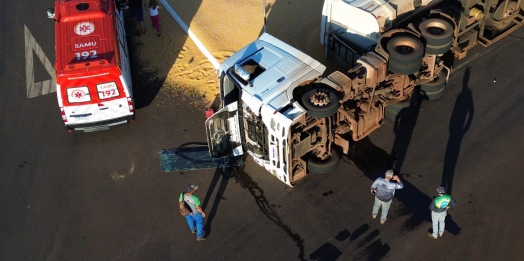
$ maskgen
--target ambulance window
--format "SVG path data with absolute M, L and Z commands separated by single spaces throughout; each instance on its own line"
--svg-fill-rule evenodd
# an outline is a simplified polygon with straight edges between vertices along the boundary
M 99 99 L 106 99 L 114 97 L 118 97 L 120 95 L 119 92 L 117 85 L 115 82 L 108 82 L 110 83 L 98 84 L 97 86 L 97 90 Z
M 82 87 L 75 87 L 67 88 L 67 96 L 68 102 L 73 103 L 87 102 L 91 101 L 91 98 L 88 87 L 84 86 Z

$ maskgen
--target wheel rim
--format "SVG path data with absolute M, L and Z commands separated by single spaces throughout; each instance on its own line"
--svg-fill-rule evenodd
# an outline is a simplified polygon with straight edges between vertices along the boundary
M 313 92 L 309 98 L 310 101 L 313 105 L 321 107 L 328 105 L 331 102 L 330 95 L 329 91 L 324 89 L 318 89 L 314 92 Z
M 411 46 L 404 45 L 400 45 L 395 48 L 397 52 L 398 52 L 402 54 L 410 54 L 414 52 L 414 48 Z
M 446 31 L 446 26 L 439 22 L 428 23 L 426 30 L 429 34 L 437 36 L 440 35 L 444 34 Z

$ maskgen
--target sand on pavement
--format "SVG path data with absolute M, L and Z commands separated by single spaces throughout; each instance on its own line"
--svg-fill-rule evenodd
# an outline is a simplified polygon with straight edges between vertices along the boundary
M 164 88 L 171 86 L 176 86 L 199 92 L 210 104 L 216 98 L 218 91 L 218 79 L 215 69 L 202 53 L 166 10 L 164 7 L 160 10 L 161 36 L 157 36 L 151 22 L 147 9 L 144 10 L 144 19 L 147 32 L 143 34 L 138 33 L 133 35 L 133 41 L 139 45 L 137 57 L 147 65 L 142 69 L 154 71 L 157 77 L 164 81 Z M 224 61 L 232 54 L 259 37 L 264 29 L 264 0 L 166 0 L 173 9 L 219 62 Z M 332 62 L 323 60 L 324 49 L 320 42 L 319 32 L 323 0 L 266 0 L 266 31 L 323 63 L 329 68 L 337 67 Z

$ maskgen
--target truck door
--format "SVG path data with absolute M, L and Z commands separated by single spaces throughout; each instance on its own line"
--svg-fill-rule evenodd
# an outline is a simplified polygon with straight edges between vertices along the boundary
M 239 156 L 244 153 L 242 146 L 243 142 L 239 121 L 238 108 L 238 102 L 233 102 L 220 110 L 207 119 L 205 123 L 209 149 L 211 157 L 215 158 Z

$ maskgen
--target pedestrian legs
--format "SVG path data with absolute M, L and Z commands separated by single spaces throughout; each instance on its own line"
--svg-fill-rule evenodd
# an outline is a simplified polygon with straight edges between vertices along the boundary
M 204 229 L 204 218 L 203 218 L 201 213 L 196 213 L 193 217 L 195 221 L 196 225 L 197 236 L 197 240 L 199 238 L 204 238 L 205 234 Z
M 375 216 L 377 215 L 380 208 L 382 206 L 381 222 L 385 222 L 385 221 L 387 218 L 388 211 L 390 207 L 392 200 L 385 202 L 382 201 L 376 197 L 375 198 L 374 204 L 373 206 L 372 215 Z
M 192 232 L 196 231 L 195 224 L 195 220 L 193 215 L 190 214 L 185 216 L 190 229 Z
M 437 238 L 437 236 L 442 236 L 444 232 L 445 226 L 445 218 L 447 214 L 447 212 L 445 211 L 440 213 L 432 212 L 434 211 L 431 212 L 432 218 L 433 232 L 432 236 L 435 238 Z
M 392 202 L 392 200 L 391 200 L 387 202 L 382 202 L 382 207 L 381 222 L 385 222 L 387 219 L 388 212 L 391 204 Z
M 160 28 L 159 15 L 155 15 L 157 16 L 150 16 L 152 23 L 152 25 L 155 29 L 156 27 L 157 33 L 160 33 Z
M 373 217 L 376 217 L 380 208 L 382 204 L 382 200 L 381 202 L 376 196 L 375 199 L 373 207 L 372 212 Z

